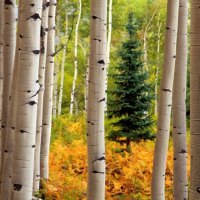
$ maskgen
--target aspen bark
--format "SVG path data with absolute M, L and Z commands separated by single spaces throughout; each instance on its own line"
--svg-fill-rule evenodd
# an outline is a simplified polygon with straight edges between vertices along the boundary
M 50 138 L 51 134 L 52 114 L 53 94 L 53 89 L 54 81 L 53 77 L 54 69 L 54 65 L 55 47 L 54 42 L 55 44 L 55 21 L 56 9 L 57 1 L 55 0 L 50 0 L 49 15 L 48 30 L 47 51 L 46 65 L 45 78 L 45 87 L 44 98 L 43 102 L 44 102 L 43 112 L 43 116 L 42 137 L 41 145 L 40 166 L 40 174 L 41 178 L 46 179 L 48 179 L 49 175 L 49 168 L 48 164 L 49 160 L 49 156 Z
M 4 18 L 4 0 L 0 0 L 0 127 L 1 129 L 2 113 L 2 99 L 3 83 L 3 34 Z M 2 156 L 1 137 L 1 133 L 0 135 L 0 161 Z M 0 163 L 0 176 L 2 172 L 2 166 Z M 1 176 L 0 178 L 1 180 Z
M 165 188 L 165 175 L 167 155 L 170 126 L 171 107 L 172 101 L 172 92 L 174 73 L 176 53 L 176 43 L 177 33 L 178 13 L 179 1 L 175 0 L 168 0 L 167 7 L 167 19 L 165 39 L 164 61 L 163 72 L 161 82 L 160 95 L 160 99 L 158 109 L 158 117 L 157 132 L 155 149 L 154 156 L 153 168 L 152 181 L 152 200 L 165 200 L 165 194 L 164 190 Z
M 67 45 L 67 41 L 66 41 L 64 46 L 62 58 L 61 69 L 61 73 L 60 88 L 59 96 L 58 109 L 58 116 L 61 115 L 62 105 L 63 90 L 64 86 L 64 71 L 66 56 Z M 68 36 L 68 14 L 66 11 L 66 15 L 65 24 L 66 22 L 65 31 L 65 36 L 67 40 Z
M 174 178 L 174 200 L 188 199 L 187 169 L 187 143 L 186 120 L 186 88 L 187 66 L 187 55 L 188 51 L 187 40 L 187 29 L 188 11 L 187 4 L 188 4 L 187 0 L 179 0 L 179 15 L 178 24 L 177 47 L 176 56 L 175 69 L 174 80 L 172 98 L 173 105 L 172 110 L 172 117 L 173 135 L 174 157 L 174 168 L 173 166 Z
M 78 31 L 81 17 L 82 7 L 82 0 L 79 0 L 79 7 L 78 11 L 79 9 L 78 17 L 75 30 L 75 38 L 74 55 L 74 76 L 72 86 L 71 96 L 70 107 L 70 114 L 73 114 L 74 108 L 75 91 L 76 87 L 76 82 L 78 75 Z
M 191 38 L 190 45 L 191 43 L 190 52 L 191 65 L 190 76 L 190 129 L 191 133 L 190 142 L 191 161 L 190 178 L 190 192 L 189 199 L 192 200 L 196 200 L 200 198 L 200 156 L 199 152 L 200 146 L 200 104 L 199 105 L 200 99 L 200 70 L 199 66 L 200 60 L 200 31 L 199 33 L 200 25 L 200 9 L 198 5 L 200 4 L 200 0 L 192 0 L 191 3 Z
M 18 59 L 19 37 L 19 23 L 18 21 L 17 36 L 16 41 L 15 56 L 13 74 L 12 78 L 11 91 L 8 104 L 9 105 L 8 110 L 8 117 L 6 134 L 6 138 L 4 152 L 4 160 L 2 172 L 1 185 L 1 199 L 10 199 L 11 197 L 12 178 L 12 174 L 13 154 L 15 138 L 16 117 L 17 96 L 19 72 Z M 19 12 L 21 12 L 20 8 L 18 8 Z
M 12 77 L 14 65 L 15 52 L 16 42 L 16 4 L 15 0 L 10 0 L 12 1 L 5 1 L 4 4 L 4 29 L 3 38 L 4 42 L 3 47 L 3 72 L 4 80 L 3 78 L 2 105 L 2 114 L 1 135 L 1 142 L 2 148 L 1 163 L 1 167 L 3 167 L 4 157 L 4 151 L 6 140 L 6 133 L 8 128 L 7 125 L 8 117 L 9 97 L 11 90 Z
M 155 109 L 154 114 L 157 115 L 158 113 L 158 78 L 159 74 L 160 62 L 160 43 L 161 33 L 161 29 L 162 23 L 158 21 L 158 27 L 157 25 L 158 30 L 157 35 L 157 54 L 156 63 L 155 78 L 156 79 L 155 82 L 155 98 L 156 96 L 155 101 Z M 160 13 L 159 15 L 159 20 L 160 18 Z
M 19 68 L 18 87 L 17 100 L 16 117 L 15 137 L 14 154 L 12 176 L 12 190 L 11 199 L 16 200 L 32 200 L 33 184 L 34 158 L 35 146 L 36 128 L 37 108 L 38 90 L 39 92 L 38 75 L 39 62 L 40 50 L 40 31 L 41 23 L 42 1 L 38 0 L 33 0 L 31 3 L 24 0 L 19 0 L 19 7 L 21 8 L 21 12 L 19 12 L 19 46 L 18 50 L 19 56 L 18 62 Z
M 106 99 L 105 112 L 107 112 L 107 95 L 108 79 L 108 71 L 110 63 L 110 50 L 112 35 L 112 0 L 109 0 L 108 16 L 108 29 L 107 44 L 106 52 L 107 64 L 107 71 L 106 82 L 105 86 L 106 86 L 105 90 L 106 92 L 106 97 L 105 97 Z
M 87 131 L 88 159 L 88 181 L 87 200 L 105 200 L 105 153 L 104 128 L 104 122 L 105 100 L 105 93 L 106 71 L 106 43 L 107 11 L 107 0 L 91 0 L 91 14 L 90 47 L 89 76 L 88 100 L 87 121 Z
M 54 70 L 54 80 L 53 95 L 53 108 L 51 109 L 53 109 L 52 113 L 53 111 L 53 117 L 56 118 L 57 116 L 58 105 L 57 101 L 58 95 L 58 78 L 59 68 L 59 64 L 56 64 Z
M 45 85 L 45 75 L 46 63 L 47 47 L 48 27 L 48 21 L 49 7 L 50 1 L 48 0 L 43 0 L 43 7 L 42 16 L 40 41 L 40 52 L 41 50 L 40 58 L 38 80 L 39 80 L 40 90 L 38 96 L 38 100 L 37 117 L 36 136 L 35 158 L 34 165 L 34 183 L 33 187 L 34 191 L 35 192 L 39 190 L 40 176 L 40 158 L 41 140 L 42 134 L 43 106 L 44 93 Z

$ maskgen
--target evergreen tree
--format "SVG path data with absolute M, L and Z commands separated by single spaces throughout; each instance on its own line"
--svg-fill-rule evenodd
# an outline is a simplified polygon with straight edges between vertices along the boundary
M 111 118 L 115 117 L 118 120 L 113 123 L 115 129 L 109 134 L 108 138 L 112 140 L 118 141 L 122 141 L 122 137 L 127 139 L 123 142 L 126 142 L 127 148 L 130 148 L 130 142 L 133 141 L 145 140 L 153 138 L 150 132 L 150 128 L 153 122 L 150 113 L 151 102 L 153 98 L 152 91 L 152 87 L 147 81 L 147 73 L 144 71 L 142 59 L 141 43 L 137 38 L 137 30 L 138 26 L 134 17 L 133 13 L 129 13 L 128 22 L 126 28 L 129 38 L 122 45 L 122 47 L 118 54 L 121 59 L 120 63 L 116 68 L 115 66 L 115 71 L 111 75 L 113 79 L 116 86 L 114 90 L 109 93 L 113 96 L 112 97 L 109 103 L 109 107 L 108 116 Z

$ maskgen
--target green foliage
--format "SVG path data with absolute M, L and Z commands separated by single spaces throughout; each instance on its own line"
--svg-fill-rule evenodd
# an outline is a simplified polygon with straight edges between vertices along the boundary
M 147 74 L 148 73 L 144 72 L 142 58 L 141 60 L 142 53 L 141 49 L 141 44 L 137 38 L 137 29 L 138 25 L 134 17 L 133 13 L 129 13 L 128 23 L 126 29 L 128 33 L 128 40 L 122 43 L 122 47 L 118 54 L 121 59 L 120 64 L 116 67 L 116 71 L 111 75 L 113 79 L 116 86 L 114 90 L 111 91 L 112 99 L 109 103 L 109 117 L 112 118 L 113 117 L 118 118 L 116 122 L 112 122 L 115 128 L 108 137 L 113 140 L 118 140 L 123 137 L 125 137 L 127 142 L 140 140 L 143 139 L 151 139 L 152 135 L 150 132 L 150 128 L 153 122 L 151 117 L 149 113 L 151 106 L 151 102 L 153 99 L 152 91 L 152 87 L 147 81 Z

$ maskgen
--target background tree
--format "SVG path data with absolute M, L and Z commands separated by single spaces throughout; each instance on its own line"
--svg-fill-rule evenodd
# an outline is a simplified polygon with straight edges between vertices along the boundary
M 110 139 L 119 141 L 121 137 L 126 137 L 126 142 L 127 148 L 130 148 L 130 142 L 139 140 L 144 139 L 144 140 L 152 138 L 152 134 L 150 132 L 150 127 L 153 122 L 151 117 L 149 113 L 151 106 L 151 101 L 153 98 L 152 92 L 152 88 L 147 81 L 147 73 L 143 69 L 141 45 L 140 41 L 137 38 L 137 32 L 138 26 L 135 18 L 133 13 L 130 13 L 128 17 L 128 23 L 126 27 L 128 33 L 129 39 L 123 43 L 122 47 L 118 54 L 121 59 L 120 64 L 116 67 L 116 71 L 112 75 L 116 87 L 111 93 L 114 99 L 109 101 L 110 106 L 109 117 L 117 117 L 116 122 L 113 123 L 114 129 L 109 136 Z

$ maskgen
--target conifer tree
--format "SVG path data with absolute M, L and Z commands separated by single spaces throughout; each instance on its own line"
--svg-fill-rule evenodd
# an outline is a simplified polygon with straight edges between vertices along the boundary
M 114 129 L 109 136 L 109 139 L 119 141 L 121 137 L 126 137 L 126 141 L 127 148 L 130 148 L 130 141 L 137 141 L 143 139 L 145 140 L 153 137 L 150 133 L 149 128 L 153 122 L 150 116 L 151 101 L 153 98 L 152 91 L 152 87 L 148 84 L 147 79 L 147 73 L 143 71 L 143 66 L 142 57 L 143 53 L 141 50 L 141 44 L 137 37 L 137 30 L 138 26 L 135 18 L 133 13 L 130 13 L 128 17 L 128 23 L 126 28 L 128 35 L 128 39 L 122 45 L 122 47 L 118 54 L 121 60 L 119 64 L 115 69 L 115 72 L 111 76 L 113 77 L 116 88 L 110 92 L 112 96 L 112 100 L 110 102 L 109 117 L 115 117 L 118 119 L 113 124 L 115 128 Z

